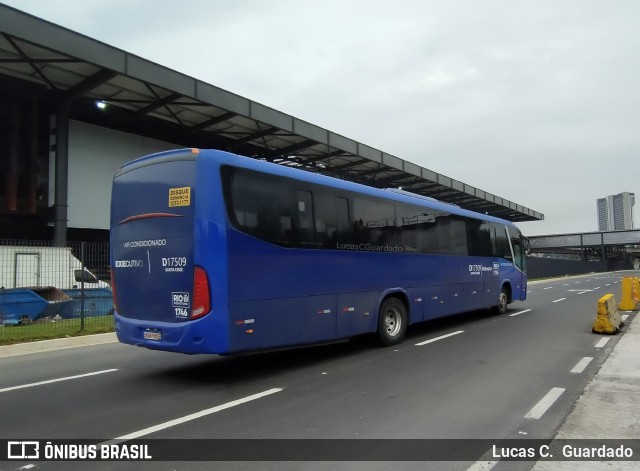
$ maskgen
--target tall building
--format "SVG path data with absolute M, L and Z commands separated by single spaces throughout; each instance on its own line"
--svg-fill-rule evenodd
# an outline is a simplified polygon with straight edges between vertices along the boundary
M 624 192 L 616 195 L 610 195 L 605 198 L 597 199 L 598 229 L 600 231 L 625 230 L 634 229 L 634 217 L 635 193 Z

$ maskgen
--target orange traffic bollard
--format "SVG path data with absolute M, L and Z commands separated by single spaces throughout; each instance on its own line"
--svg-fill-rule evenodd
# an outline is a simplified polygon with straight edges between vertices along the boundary
M 623 277 L 622 282 L 622 299 L 618 305 L 618 309 L 622 311 L 637 311 L 637 302 L 633 298 L 632 291 L 633 293 L 633 281 L 631 277 Z
M 592 332 L 606 334 L 615 334 L 619 332 L 619 329 L 623 322 L 617 310 L 615 298 L 613 294 L 608 294 L 599 299 L 598 304 L 597 315 L 592 327 Z

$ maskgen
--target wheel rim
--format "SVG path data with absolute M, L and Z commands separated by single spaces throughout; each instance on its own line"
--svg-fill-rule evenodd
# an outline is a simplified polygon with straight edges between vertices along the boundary
M 506 294 L 507 293 L 501 292 L 499 301 L 499 305 L 500 311 L 505 311 L 507 307 L 507 298 Z
M 389 308 L 385 314 L 384 321 L 384 327 L 386 332 L 389 337 L 395 337 L 400 331 L 402 326 L 402 322 L 400 312 L 395 308 Z

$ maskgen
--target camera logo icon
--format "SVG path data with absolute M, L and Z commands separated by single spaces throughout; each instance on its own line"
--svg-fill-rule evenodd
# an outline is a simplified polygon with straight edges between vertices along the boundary
M 8 441 L 7 458 L 10 459 L 39 459 L 39 451 L 40 443 L 37 441 Z

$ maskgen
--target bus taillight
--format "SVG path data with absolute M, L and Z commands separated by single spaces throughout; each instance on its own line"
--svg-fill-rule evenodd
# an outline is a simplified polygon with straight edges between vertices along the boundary
M 119 312 L 117 304 L 116 294 L 116 290 L 115 275 L 113 267 L 110 267 L 109 271 L 110 271 L 111 288 L 114 311 Z
M 211 309 L 210 293 L 208 277 L 206 272 L 203 268 L 196 266 L 194 270 L 193 305 L 190 319 L 197 319 L 207 314 Z

